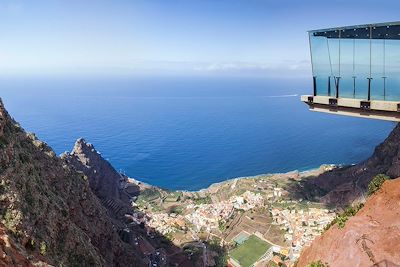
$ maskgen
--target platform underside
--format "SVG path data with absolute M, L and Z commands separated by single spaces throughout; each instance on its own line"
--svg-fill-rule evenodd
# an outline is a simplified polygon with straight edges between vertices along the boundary
M 373 100 L 367 101 L 362 99 L 344 98 L 337 98 L 326 96 L 318 96 L 304 95 L 300 97 L 302 101 L 309 105 L 311 111 L 321 112 L 340 115 L 382 120 L 400 122 L 400 102 L 394 101 Z

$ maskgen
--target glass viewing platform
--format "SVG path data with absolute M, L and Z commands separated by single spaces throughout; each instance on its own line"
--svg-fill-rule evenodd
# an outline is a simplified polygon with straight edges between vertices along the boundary
M 310 31 L 309 36 L 313 78 L 313 94 L 300 97 L 303 101 L 308 104 L 311 110 L 353 116 L 373 118 L 394 121 L 400 121 L 400 21 L 388 23 L 361 25 Z

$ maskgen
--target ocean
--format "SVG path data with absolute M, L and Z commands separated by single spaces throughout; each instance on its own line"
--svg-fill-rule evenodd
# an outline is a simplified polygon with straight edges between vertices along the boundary
M 9 112 L 27 131 L 36 133 L 38 137 L 49 144 L 57 154 L 71 150 L 76 139 L 82 137 L 93 144 L 116 169 L 138 180 L 168 189 L 197 190 L 227 179 L 261 174 L 311 169 L 324 164 L 352 164 L 363 160 L 372 154 L 374 147 L 383 141 L 394 127 L 396 123 L 310 112 L 305 104 L 300 101 L 300 95 L 311 93 L 311 79 L 279 79 L 227 77 L 200 77 L 145 76 L 141 77 L 118 77 L 0 78 L 0 94 Z

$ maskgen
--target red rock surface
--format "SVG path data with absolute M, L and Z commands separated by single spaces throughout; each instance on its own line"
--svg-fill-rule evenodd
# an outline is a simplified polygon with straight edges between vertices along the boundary
M 7 234 L 7 231 L 3 224 L 0 224 L 0 267 L 13 266 L 15 265 L 23 267 L 29 267 L 34 266 L 27 258 L 27 256 L 23 249 L 18 246 L 14 239 Z
M 344 228 L 339 229 L 336 224 L 319 237 L 313 241 L 312 245 L 304 250 L 298 262 L 298 267 L 307 266 L 312 262 L 320 260 L 332 267 L 338 266 L 342 267 L 349 266 L 400 266 L 400 178 L 384 182 L 381 189 L 369 198 L 362 209 L 353 217 L 347 221 Z

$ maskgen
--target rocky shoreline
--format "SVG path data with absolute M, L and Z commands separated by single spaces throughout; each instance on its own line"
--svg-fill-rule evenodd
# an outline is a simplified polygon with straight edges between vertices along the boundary
M 321 166 L 307 170 L 302 171 L 296 170 L 285 172 L 271 173 L 261 174 L 249 176 L 244 176 L 232 178 L 219 182 L 213 183 L 206 187 L 198 190 L 175 190 L 167 189 L 154 185 L 140 181 L 140 179 L 129 177 L 128 178 L 130 182 L 138 185 L 143 187 L 152 188 L 150 187 L 158 188 L 161 190 L 173 192 L 192 193 L 199 193 L 213 191 L 213 188 L 217 188 L 225 185 L 234 183 L 241 180 L 250 179 L 261 179 L 267 177 L 279 176 L 286 177 L 298 177 L 298 179 L 313 176 L 317 176 L 327 171 L 330 171 L 336 168 L 343 167 L 343 165 L 335 164 L 322 164 Z
M 262 179 L 262 178 L 278 176 L 285 177 L 299 177 L 296 179 L 301 179 L 307 177 L 320 175 L 324 172 L 332 170 L 335 168 L 341 167 L 341 165 L 331 164 L 324 164 L 319 167 L 303 171 L 294 170 L 287 172 L 269 173 L 250 176 L 245 176 L 227 179 L 227 180 L 215 183 L 214 183 L 203 189 L 191 191 L 187 190 L 175 190 L 182 192 L 190 192 L 194 193 L 197 192 L 212 191 L 212 189 L 218 187 L 237 182 L 238 181 L 246 179 Z

